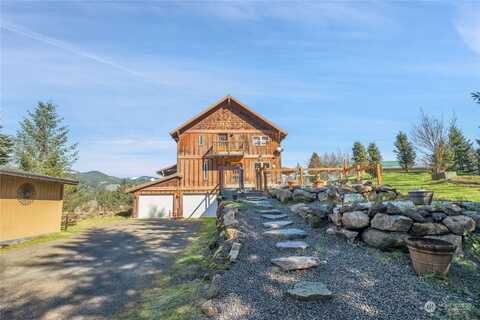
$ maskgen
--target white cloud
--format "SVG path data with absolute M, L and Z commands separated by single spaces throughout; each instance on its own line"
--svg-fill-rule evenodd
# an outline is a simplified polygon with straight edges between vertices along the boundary
M 469 48 L 478 54 L 480 54 L 480 5 L 477 4 L 463 5 L 458 11 L 456 19 L 454 20 L 454 24 L 457 31 L 462 39 Z

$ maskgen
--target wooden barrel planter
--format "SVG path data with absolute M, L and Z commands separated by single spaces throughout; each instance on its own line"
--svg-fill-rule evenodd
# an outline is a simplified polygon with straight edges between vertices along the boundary
M 413 190 L 415 191 L 410 191 L 408 194 L 409 199 L 416 205 L 430 205 L 432 202 L 433 197 L 433 193 L 432 191 L 422 190 Z
M 426 273 L 434 273 L 444 275 L 448 274 L 451 264 L 452 259 L 456 249 L 456 246 L 446 241 L 437 239 L 421 238 L 409 238 L 406 242 L 409 250 L 414 270 L 419 275 Z

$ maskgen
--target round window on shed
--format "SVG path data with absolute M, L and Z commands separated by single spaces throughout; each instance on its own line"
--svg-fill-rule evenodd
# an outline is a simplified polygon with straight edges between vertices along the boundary
M 19 202 L 23 205 L 30 205 L 34 200 L 36 196 L 36 191 L 34 185 L 30 183 L 23 183 L 17 190 L 17 198 Z

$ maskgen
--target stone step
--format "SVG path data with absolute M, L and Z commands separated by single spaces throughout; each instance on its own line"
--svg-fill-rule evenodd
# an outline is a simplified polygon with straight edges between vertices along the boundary
M 290 225 L 293 224 L 293 221 L 283 220 L 279 220 L 281 221 L 272 221 L 263 223 L 263 226 L 267 228 L 274 229 L 280 229 L 282 228 Z
M 279 239 L 290 240 L 303 239 L 307 237 L 307 233 L 303 230 L 295 228 L 287 228 L 285 229 L 280 229 L 264 231 L 264 235 L 271 237 L 274 237 Z
M 281 241 L 276 243 L 275 247 L 279 249 L 297 249 L 304 250 L 308 248 L 309 246 L 306 242 L 302 241 L 296 241 L 289 240 L 285 241 Z
M 326 286 L 326 285 L 320 282 L 302 281 L 296 284 L 295 284 L 293 288 L 287 291 L 289 295 L 299 300 L 306 301 L 325 299 L 331 298 L 333 294 Z
M 284 257 L 279 258 L 271 259 L 271 263 L 281 268 L 282 270 L 287 271 L 299 270 L 308 269 L 319 266 L 322 262 L 318 258 L 311 256 L 290 256 Z
M 262 201 L 267 200 L 270 198 L 263 196 L 247 196 L 245 199 L 249 201 Z
M 288 217 L 288 215 L 286 214 L 273 215 L 271 214 L 261 214 L 262 218 L 273 220 L 278 219 L 282 219 Z
M 264 214 L 276 214 L 281 215 L 279 214 L 284 214 L 283 212 L 277 209 L 261 209 L 257 210 L 259 213 Z

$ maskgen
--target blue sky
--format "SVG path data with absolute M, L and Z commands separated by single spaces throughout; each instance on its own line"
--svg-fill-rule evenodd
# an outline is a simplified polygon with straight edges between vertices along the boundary
M 38 101 L 54 101 L 71 130 L 71 140 L 80 144 L 80 157 L 74 168 L 81 171 L 96 170 L 119 176 L 152 175 L 158 168 L 175 162 L 175 144 L 167 132 L 223 96 L 231 94 L 275 122 L 290 133 L 284 143 L 284 166 L 305 163 L 312 152 L 350 152 L 353 141 L 376 142 L 386 159 L 394 159 L 392 152 L 394 137 L 399 130 L 409 132 L 421 108 L 430 113 L 447 118 L 454 112 L 461 127 L 469 138 L 479 137 L 480 108 L 472 102 L 469 92 L 480 89 L 480 5 L 474 3 L 442 2 L 219 2 L 33 1 L 4 1 L 1 6 L 1 122 L 6 133 L 15 134 L 18 123 Z

